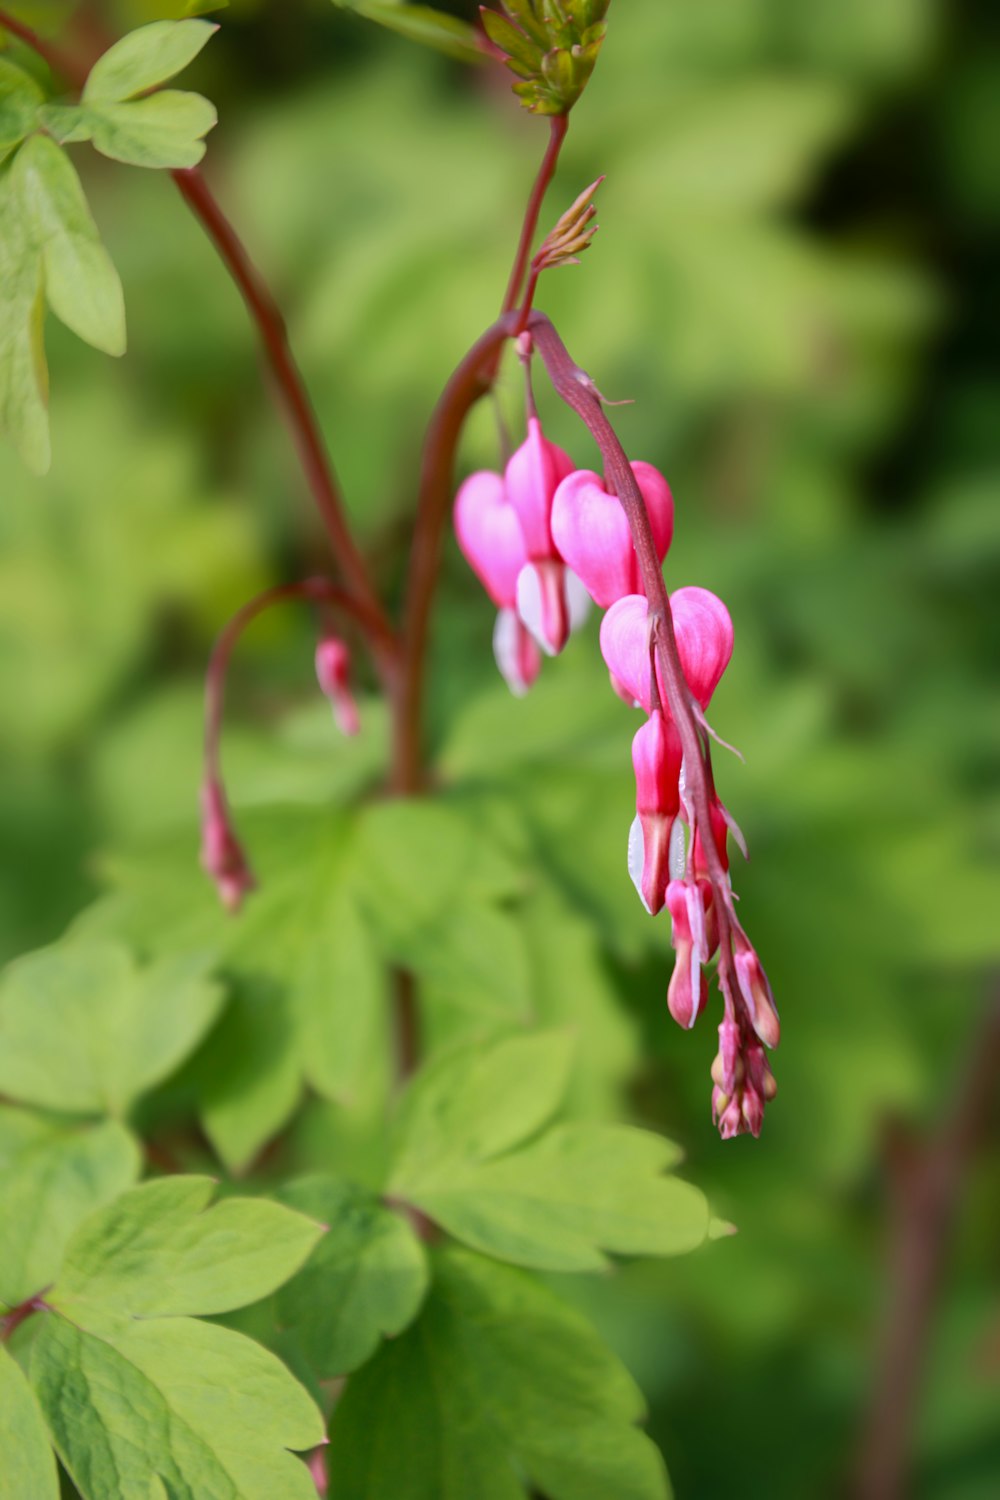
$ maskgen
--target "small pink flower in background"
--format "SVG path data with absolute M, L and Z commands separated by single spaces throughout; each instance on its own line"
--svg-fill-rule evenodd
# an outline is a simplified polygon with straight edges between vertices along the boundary
M 347 737 L 359 733 L 360 725 L 357 707 L 351 688 L 351 661 L 349 648 L 339 637 L 326 636 L 317 643 L 315 658 L 316 673 L 320 688 L 329 701 L 338 727 Z
M 687 683 L 702 709 L 706 708 L 731 657 L 733 646 L 733 628 L 729 613 L 722 601 L 709 591 L 694 585 L 681 588 L 670 594 L 670 607 L 679 656 Z M 651 711 L 651 660 L 647 601 L 644 595 L 628 595 L 613 604 L 603 619 L 600 634 L 601 650 L 619 695 Z M 657 679 L 660 702 L 666 704 L 666 693 L 657 667 Z
M 552 502 L 551 533 L 561 556 L 582 582 L 596 604 L 605 609 L 625 596 L 643 594 L 639 567 L 626 517 L 617 496 L 608 492 L 598 474 L 578 469 L 561 481 Z M 666 480 L 652 465 L 639 461 L 630 464 L 646 504 L 661 564 L 668 551 L 673 536 L 674 510 L 672 495 Z
M 220 897 L 227 910 L 234 913 L 239 910 L 245 896 L 256 884 L 243 849 L 232 828 L 223 792 L 217 779 L 209 776 L 203 784 L 201 796 L 202 816 L 201 865 L 216 885 Z
M 682 757 L 680 741 L 675 726 L 662 713 L 656 712 L 637 732 L 633 740 L 632 757 L 636 780 L 636 816 L 629 834 L 629 872 L 645 907 L 653 916 L 663 908 L 670 872 L 670 853 L 676 818 L 680 808 L 679 779 Z

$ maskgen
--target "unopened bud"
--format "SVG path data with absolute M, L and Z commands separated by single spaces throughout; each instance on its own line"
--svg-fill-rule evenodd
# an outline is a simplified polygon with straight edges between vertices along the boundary
M 340 731 L 348 736 L 356 735 L 361 727 L 357 707 L 350 685 L 351 663 L 349 648 L 342 640 L 334 636 L 326 636 L 317 643 L 315 658 L 316 674 L 321 690 L 330 702 L 335 720 Z
M 201 865 L 215 883 L 220 897 L 227 910 L 234 913 L 239 909 L 245 896 L 256 884 L 241 844 L 232 829 L 224 795 L 218 782 L 214 777 L 206 780 L 202 789 L 202 830 Z
M 736 973 L 741 993 L 746 1003 L 754 1030 L 767 1047 L 776 1047 L 780 1039 L 780 1025 L 769 983 L 755 951 L 750 946 L 737 948 L 734 958 Z

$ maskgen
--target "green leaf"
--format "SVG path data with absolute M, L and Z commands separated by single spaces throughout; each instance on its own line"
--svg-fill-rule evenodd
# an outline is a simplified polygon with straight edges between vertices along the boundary
M 11 150 L 33 130 L 39 108 L 44 102 L 44 94 L 35 80 L 8 58 L 0 55 L 0 163 L 4 160 Z
M 284 1202 L 330 1226 L 303 1269 L 283 1287 L 277 1298 L 278 1323 L 292 1333 L 318 1379 L 331 1379 L 348 1373 L 369 1360 L 384 1338 L 397 1337 L 417 1316 L 429 1283 L 425 1250 L 406 1221 L 386 1208 L 368 1191 L 334 1177 L 317 1175 L 288 1184 L 279 1194 Z
M 217 113 L 213 104 L 202 96 L 191 92 L 164 90 L 145 98 L 124 103 L 110 103 L 81 110 L 96 149 L 109 158 L 126 164 L 155 169 L 191 168 L 202 160 L 206 149 L 204 138 L 217 122 Z
M 147 1500 L 158 1491 L 179 1500 L 205 1500 L 215 1496 L 241 1500 L 315 1500 L 315 1490 L 306 1467 L 287 1450 L 308 1450 L 323 1440 L 323 1421 L 316 1407 L 278 1359 L 242 1335 L 214 1325 L 186 1318 L 71 1323 L 56 1314 L 46 1317 L 31 1349 L 30 1378 L 59 1455 L 84 1500 Z
M 427 1167 L 414 1181 L 396 1188 L 464 1244 L 502 1259 L 544 1270 L 578 1272 L 604 1269 L 608 1262 L 602 1250 L 624 1255 L 666 1256 L 690 1252 L 704 1242 L 709 1229 L 709 1211 L 704 1195 L 693 1186 L 661 1173 L 678 1161 L 676 1147 L 653 1134 L 623 1125 L 575 1124 L 557 1127 L 526 1147 L 493 1160 Z
M 446 990 L 456 1003 L 486 1007 L 512 1021 L 530 1018 L 530 983 L 524 938 L 516 919 L 498 903 L 520 893 L 520 874 L 477 824 L 476 810 L 442 803 L 398 801 L 369 808 L 360 823 L 356 861 L 356 889 L 364 910 L 391 959 Z
M 543 1126 L 559 1107 L 567 1087 L 575 1040 L 569 1031 L 551 1031 L 528 1035 L 516 1035 L 485 1044 L 475 1041 L 444 1053 L 416 1075 L 402 1104 L 398 1126 L 399 1141 L 389 1190 L 404 1197 L 410 1184 L 422 1179 L 427 1171 L 465 1160 L 483 1160 L 511 1148 Z
M 194 1047 L 217 1016 L 224 996 L 218 986 L 205 980 L 205 955 L 188 953 L 139 971 L 127 950 L 113 944 L 80 944 L 43 949 L 12 964 L 0 981 L 0 1090 L 16 1100 L 53 1109 L 123 1115 L 138 1096 L 169 1075 Z
M 0 1346 L 0 1460 L 3 1466 L 2 1491 L 5 1500 L 59 1500 L 59 1486 L 55 1462 L 39 1406 L 20 1368 L 4 1348 Z
M 26 212 L 8 164 L 0 168 L 0 431 L 8 432 L 27 466 L 39 475 L 47 471 L 51 457 L 47 409 L 48 377 L 43 344 L 44 294 L 42 267 L 29 236 Z
M 0 1108 L 0 1302 L 11 1308 L 50 1286 L 58 1275 L 66 1245 L 83 1219 L 129 1187 L 138 1177 L 141 1164 L 138 1148 L 132 1136 L 119 1123 L 110 1121 L 84 1128 L 60 1126 L 24 1111 L 7 1106 Z
M 164 20 L 139 28 L 125 36 L 104 53 L 91 70 L 83 90 L 82 99 L 85 105 L 116 103 L 130 99 L 157 87 L 184 69 L 200 52 L 218 28 L 215 24 L 197 20 Z
M 51 1300 L 52 1306 L 69 1307 L 75 1321 L 85 1321 L 80 1305 L 103 1305 L 120 1315 L 141 1318 L 220 1313 L 251 1303 L 271 1293 L 300 1267 L 324 1232 L 322 1226 L 280 1204 L 261 1199 L 228 1198 L 210 1207 L 216 1189 L 212 1178 L 175 1176 L 142 1184 L 90 1216 L 71 1239 Z
M 330 1500 L 468 1500 L 522 1500 L 530 1488 L 556 1500 L 666 1500 L 670 1488 L 656 1447 L 632 1425 L 643 1417 L 643 1400 L 628 1374 L 584 1320 L 528 1276 L 457 1250 L 436 1256 L 434 1285 L 419 1321 L 351 1379 L 333 1417 L 329 1452 Z
M 421 44 L 431 47 L 462 62 L 481 63 L 485 56 L 477 42 L 475 28 L 465 21 L 427 6 L 381 0 L 333 0 L 337 4 Z
M 42 259 L 46 296 L 51 309 L 67 327 L 92 346 L 112 355 L 124 354 L 126 343 L 124 298 L 118 273 L 102 243 L 75 170 L 66 153 L 45 136 L 34 135 L 18 152 L 11 170 L 26 213 L 29 236 Z

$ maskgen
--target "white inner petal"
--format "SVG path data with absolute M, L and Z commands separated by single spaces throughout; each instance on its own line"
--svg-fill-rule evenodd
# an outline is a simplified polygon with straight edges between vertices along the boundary
M 628 842 L 628 872 L 646 910 L 650 913 L 650 909 L 643 894 L 642 883 L 645 859 L 644 836 L 640 816 L 637 814 L 630 828 Z
M 528 563 L 520 571 L 517 581 L 517 612 L 520 618 L 544 652 L 551 657 L 556 654 L 544 635 L 541 590 L 538 574 L 534 564 Z
M 502 609 L 497 616 L 493 634 L 493 649 L 498 668 L 511 692 L 518 697 L 522 697 L 529 691 L 529 684 L 522 678 L 519 644 L 519 622 L 514 610 Z
M 687 864 L 685 826 L 679 818 L 675 818 L 671 830 L 668 857 L 669 872 L 671 880 L 678 880 L 683 879 Z

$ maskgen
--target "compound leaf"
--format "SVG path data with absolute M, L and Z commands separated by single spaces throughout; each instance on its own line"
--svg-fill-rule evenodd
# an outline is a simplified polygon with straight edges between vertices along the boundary
M 625 1370 L 583 1319 L 527 1275 L 456 1249 L 436 1256 L 433 1288 L 418 1322 L 353 1377 L 333 1416 L 329 1454 L 330 1500 L 467 1500 L 522 1500 L 530 1488 L 560 1500 L 665 1500 L 669 1492 L 662 1461 L 654 1445 L 633 1426 L 643 1415 L 642 1397 Z
M 384 1337 L 397 1337 L 416 1317 L 428 1286 L 428 1268 L 424 1249 L 405 1220 L 382 1205 L 369 1191 L 333 1177 L 316 1175 L 287 1185 L 281 1192 L 281 1200 L 329 1225 L 305 1267 L 282 1288 L 277 1299 L 278 1322 L 294 1334 L 298 1345 L 319 1379 L 331 1379 L 352 1371 L 371 1357 Z
M 149 1182 L 129 1191 L 89 1217 L 69 1242 L 56 1286 L 49 1299 L 54 1307 L 71 1307 L 74 1321 L 86 1322 L 83 1306 L 103 1306 L 134 1318 L 171 1317 L 189 1314 L 215 1314 L 248 1304 L 270 1294 L 300 1267 L 324 1232 L 321 1225 L 283 1205 L 261 1199 L 228 1198 L 210 1208 L 216 1185 L 208 1177 L 176 1176 Z

